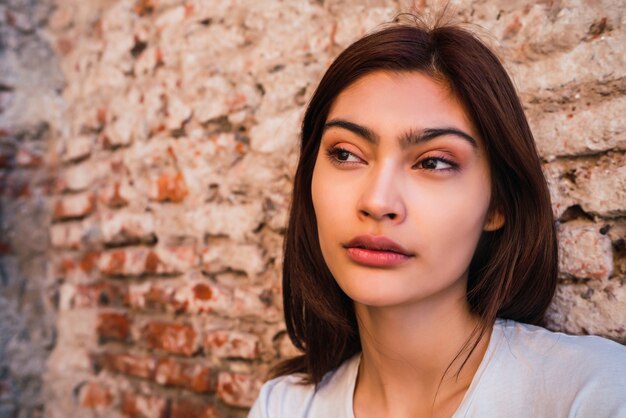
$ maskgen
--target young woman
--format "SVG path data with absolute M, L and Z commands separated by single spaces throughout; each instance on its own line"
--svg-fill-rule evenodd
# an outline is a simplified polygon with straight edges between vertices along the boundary
M 554 294 L 557 274 L 557 244 L 549 194 L 529 126 L 512 83 L 495 55 L 470 33 L 457 26 L 422 27 L 397 24 L 363 38 L 346 49 L 327 70 L 307 109 L 302 126 L 301 149 L 285 246 L 283 289 L 286 326 L 292 341 L 304 354 L 277 365 L 273 379 L 265 383 L 250 413 L 250 418 L 489 417 L 626 417 L 626 348 L 600 337 L 567 336 L 538 327 Z

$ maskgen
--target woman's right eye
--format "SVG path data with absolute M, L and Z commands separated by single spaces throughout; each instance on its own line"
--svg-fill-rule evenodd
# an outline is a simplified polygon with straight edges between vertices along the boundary
M 332 163 L 340 165 L 358 163 L 362 162 L 361 159 L 351 152 L 343 148 L 339 147 L 333 147 L 327 150 L 327 155 Z

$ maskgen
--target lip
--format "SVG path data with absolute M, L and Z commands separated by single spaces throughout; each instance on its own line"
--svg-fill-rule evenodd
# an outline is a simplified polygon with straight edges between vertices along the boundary
M 342 246 L 346 249 L 348 257 L 358 264 L 375 267 L 387 267 L 396 266 L 404 263 L 416 255 L 409 251 L 394 241 L 383 236 L 362 235 L 354 238 Z

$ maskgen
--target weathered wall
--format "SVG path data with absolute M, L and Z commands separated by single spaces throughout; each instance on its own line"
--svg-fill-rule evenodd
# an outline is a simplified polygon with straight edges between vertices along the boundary
M 52 8 L 30 0 L 0 0 L 0 418 L 41 416 L 43 410 L 42 379 L 47 358 L 55 340 L 55 286 L 47 274 L 49 243 L 51 172 L 45 161 L 52 134 L 50 126 L 59 124 L 62 102 L 59 94 L 63 84 L 57 56 L 49 46 L 41 30 Z
M 4 178 L 27 177 L 31 183 L 40 171 L 46 189 L 24 198 L 15 186 L 2 187 L 2 268 L 24 263 L 5 274 L 5 282 L 35 286 L 37 300 L 50 300 L 56 285 L 59 295 L 54 315 L 38 310 L 44 324 L 21 327 L 48 335 L 55 329 L 57 337 L 45 377 L 46 416 L 245 417 L 270 362 L 293 353 L 281 323 L 280 288 L 281 248 L 292 176 L 297 159 L 297 130 L 302 111 L 324 69 L 343 47 L 402 10 L 409 11 L 412 2 L 400 0 L 318 1 L 236 0 L 56 0 L 45 31 L 60 61 L 65 81 L 61 103 L 52 106 L 62 114 L 49 116 L 49 107 L 34 112 L 52 127 L 34 136 L 15 136 L 19 112 L 3 119 L 3 147 L 13 152 L 2 167 Z M 626 133 L 626 46 L 625 9 L 618 0 L 544 2 L 459 0 L 452 3 L 459 18 L 485 27 L 484 37 L 500 51 L 516 82 L 530 118 L 552 192 L 555 216 L 560 220 L 561 284 L 550 314 L 550 327 L 574 333 L 595 333 L 626 343 Z M 4 282 L 3 313 L 40 302 L 19 299 Z M 48 207 L 36 219 L 16 211 L 18 207 Z M 24 163 L 33 145 L 43 164 Z M 413 5 L 419 10 L 438 6 L 438 1 L 421 1 Z M 49 65 L 32 70 L 55 80 Z M 16 79 L 29 86 L 29 78 L 18 71 Z M 0 365 L 19 363 L 5 354 Z M 42 258 L 48 260 L 47 276 L 42 272 Z M 12 45 L 8 49 L 18 56 L 22 48 Z M 33 359 L 45 358 L 45 344 L 37 343 L 44 350 Z M 2 385 L 0 401 L 9 396 Z

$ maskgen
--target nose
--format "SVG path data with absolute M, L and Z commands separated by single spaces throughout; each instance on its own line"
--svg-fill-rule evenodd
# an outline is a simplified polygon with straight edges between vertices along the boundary
M 362 187 L 362 191 L 357 206 L 359 215 L 362 219 L 366 219 L 370 218 L 378 222 L 388 220 L 398 223 L 402 222 L 406 215 L 406 209 L 404 200 L 402 196 L 402 191 L 401 176 L 391 167 L 381 167 L 376 170 L 372 170 L 371 175 L 367 177 Z

